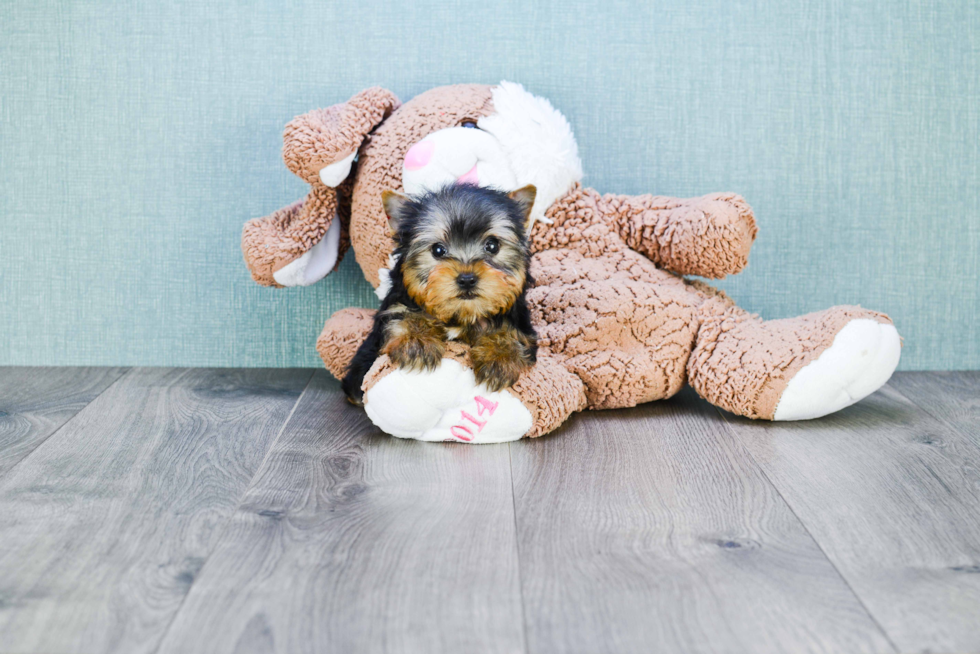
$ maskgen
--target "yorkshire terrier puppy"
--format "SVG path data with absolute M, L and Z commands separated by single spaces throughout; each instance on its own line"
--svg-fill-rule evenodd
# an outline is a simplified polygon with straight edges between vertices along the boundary
M 435 370 L 440 364 L 448 338 L 468 344 L 476 380 L 495 391 L 510 387 L 536 359 L 537 341 L 524 294 L 531 281 L 528 269 L 530 254 L 526 232 L 536 190 L 531 184 L 509 194 L 462 183 L 413 199 L 391 191 L 383 192 L 382 199 L 396 247 L 394 251 L 396 262 L 390 272 L 391 287 L 375 317 L 373 328 L 353 358 L 341 386 L 352 403 L 361 404 L 363 378 L 382 352 L 398 367 L 416 371 Z

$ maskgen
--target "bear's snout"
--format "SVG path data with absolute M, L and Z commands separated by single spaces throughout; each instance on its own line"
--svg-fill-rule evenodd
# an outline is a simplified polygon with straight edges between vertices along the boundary
M 420 170 L 425 167 L 432 159 L 435 148 L 435 142 L 430 140 L 428 141 L 423 140 L 415 144 L 409 149 L 404 158 L 404 168 L 410 171 Z

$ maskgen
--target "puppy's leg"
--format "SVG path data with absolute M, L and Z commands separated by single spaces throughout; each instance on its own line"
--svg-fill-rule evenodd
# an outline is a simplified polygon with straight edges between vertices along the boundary
M 525 290 L 522 293 L 505 316 L 505 324 L 509 322 L 524 338 L 527 344 L 527 349 L 528 361 L 532 364 L 536 362 L 537 344 L 537 336 L 532 323 L 530 313 L 526 301 Z M 527 275 L 527 283 L 532 283 L 531 275 Z
M 375 316 L 372 329 L 368 336 L 359 347 L 349 365 L 345 376 L 341 383 L 342 389 L 350 402 L 356 405 L 361 405 L 363 393 L 361 389 L 365 376 L 379 355 L 383 343 L 386 319 L 380 310 Z
M 382 350 L 397 367 L 415 371 L 433 371 L 438 367 L 443 357 L 447 335 L 443 326 L 426 314 L 411 310 L 390 321 L 385 330 L 385 343 Z
M 474 339 L 470 354 L 477 382 L 485 384 L 493 391 L 498 391 L 513 385 L 524 371 L 534 363 L 536 351 L 536 339 L 533 334 L 527 334 L 511 324 L 506 323 L 498 329 L 481 334 Z

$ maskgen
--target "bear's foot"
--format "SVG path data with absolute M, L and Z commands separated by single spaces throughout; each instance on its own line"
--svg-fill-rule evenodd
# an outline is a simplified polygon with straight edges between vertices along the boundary
M 431 372 L 416 372 L 395 368 L 386 363 L 381 367 L 389 370 L 376 381 L 367 379 L 364 397 L 364 408 L 371 421 L 384 432 L 397 437 L 429 441 L 455 441 L 469 443 L 498 443 L 518 440 L 530 431 L 534 421 L 531 413 L 515 395 L 506 390 L 493 392 L 476 382 L 472 369 L 451 358 L 444 358 L 436 370 Z
M 382 355 L 367 374 L 363 385 L 365 410 L 372 422 L 386 433 L 399 437 L 430 441 L 454 441 L 468 443 L 498 443 L 546 434 L 561 425 L 572 412 L 584 409 L 587 405 L 584 383 L 551 355 L 540 350 L 536 364 L 524 371 L 513 387 L 495 392 L 477 383 L 469 359 L 469 348 L 451 340 L 446 346 L 445 356 L 434 372 L 411 372 L 394 367 L 387 355 Z M 329 371 L 338 379 L 342 379 L 355 352 L 371 329 L 375 312 L 371 310 L 348 308 L 337 312 L 327 321 L 317 343 L 317 349 Z
M 777 403 L 773 419 L 779 421 L 806 420 L 822 417 L 858 402 L 883 386 L 894 372 L 900 357 L 901 341 L 895 326 L 872 319 L 854 319 L 847 323 L 835 336 L 832 344 L 815 359 L 803 367 L 790 380 Z

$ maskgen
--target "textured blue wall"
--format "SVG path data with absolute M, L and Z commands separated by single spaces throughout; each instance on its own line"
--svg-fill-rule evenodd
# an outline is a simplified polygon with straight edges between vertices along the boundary
M 835 0 L 812 2 L 710 0 L 703 2 L 466 2 L 459 0 L 396 2 L 272 2 L 235 5 L 181 2 L 24 2 L 0 3 L 0 364 L 319 365 L 313 346 L 324 319 L 338 307 L 375 304 L 351 256 L 339 273 L 308 289 L 272 290 L 253 285 L 238 251 L 241 224 L 303 196 L 305 186 L 285 170 L 279 155 L 282 125 L 298 113 L 344 100 L 362 87 L 380 83 L 406 99 L 434 85 L 518 80 L 562 109 L 577 132 L 588 183 L 602 191 L 696 195 L 719 190 L 737 190 L 753 204 L 761 229 L 747 271 L 721 284 L 745 307 L 769 317 L 785 317 L 840 303 L 857 303 L 891 313 L 905 339 L 903 368 L 980 368 L 980 3 Z

